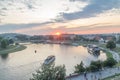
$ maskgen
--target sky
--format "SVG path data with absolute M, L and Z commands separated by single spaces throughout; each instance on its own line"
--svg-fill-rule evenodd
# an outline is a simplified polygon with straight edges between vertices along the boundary
M 54 34 L 57 32 L 63 33 L 78 34 L 92 34 L 111 33 L 120 33 L 120 0 L 0 0 L 0 33 L 19 33 L 33 35 L 41 35 Z

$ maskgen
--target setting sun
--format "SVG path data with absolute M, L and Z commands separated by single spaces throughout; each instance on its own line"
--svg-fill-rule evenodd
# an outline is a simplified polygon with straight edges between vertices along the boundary
M 59 36 L 60 35 L 62 34 L 59 32 L 54 33 Z

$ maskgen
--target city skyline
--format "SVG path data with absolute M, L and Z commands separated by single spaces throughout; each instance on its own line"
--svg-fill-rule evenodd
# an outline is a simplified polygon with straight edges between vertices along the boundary
M 54 34 L 58 32 L 63 33 L 85 34 L 94 34 L 99 33 L 97 34 L 104 33 L 119 33 L 120 31 L 120 1 L 118 0 L 74 0 L 50 0 L 52 1 L 44 0 L 40 0 L 42 1 L 36 0 L 1 0 L 0 3 L 0 33 L 7 33 L 5 32 L 12 33 L 21 33 L 33 35 L 46 34 Z

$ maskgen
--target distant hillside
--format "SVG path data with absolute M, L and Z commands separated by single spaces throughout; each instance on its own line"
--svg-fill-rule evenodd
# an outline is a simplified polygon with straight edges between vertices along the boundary
M 3 34 L 0 34 L 1 37 L 5 38 L 5 39 L 23 40 L 30 37 L 29 35 L 25 35 L 25 34 L 18 34 L 18 33 L 3 33 Z M 24 38 L 24 39 L 23 39 Z

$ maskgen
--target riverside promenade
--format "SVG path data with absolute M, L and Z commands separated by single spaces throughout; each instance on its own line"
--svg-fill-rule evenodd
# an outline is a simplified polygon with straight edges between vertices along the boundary
M 113 75 L 118 74 L 120 73 L 120 67 L 116 67 L 114 68 L 106 68 L 101 71 L 88 73 L 87 72 L 86 76 L 83 74 L 73 77 L 70 77 L 65 80 L 100 80 Z M 105 50 L 110 52 L 115 60 L 118 62 L 120 61 L 120 57 L 118 53 L 114 51 L 107 49 L 101 47 L 102 50 Z
M 84 74 L 74 77 L 68 78 L 65 80 L 100 80 L 107 77 L 120 73 L 120 67 L 115 67 L 117 68 L 107 68 L 101 71 L 91 73 L 87 73 L 85 78 Z

